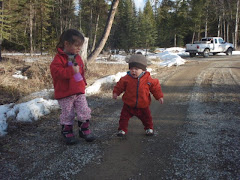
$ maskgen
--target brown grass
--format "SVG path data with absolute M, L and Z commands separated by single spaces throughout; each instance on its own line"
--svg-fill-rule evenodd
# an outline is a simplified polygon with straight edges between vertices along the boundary
M 20 57 L 12 56 L 4 57 L 0 64 L 0 105 L 9 103 L 14 102 L 21 102 L 24 97 L 34 92 L 40 91 L 44 89 L 53 89 L 51 74 L 49 68 L 52 58 L 51 56 L 47 57 L 42 56 L 38 57 L 35 57 L 41 60 L 30 63 L 29 61 L 28 63 L 23 60 L 27 58 L 27 56 L 18 56 Z M 116 74 L 119 72 L 124 72 L 128 71 L 128 64 L 108 64 L 92 62 L 86 65 L 87 68 L 85 74 L 86 79 L 89 86 L 94 83 L 97 79 Z M 111 92 L 114 84 L 104 84 L 101 89 L 100 94 L 107 93 Z M 21 74 L 28 77 L 28 80 L 18 79 L 11 76 L 18 70 L 22 70 L 24 72 Z M 154 69 L 158 69 L 152 63 L 149 67 Z
M 0 105 L 13 102 L 16 102 L 23 97 L 35 92 L 45 89 L 49 89 L 53 88 L 51 75 L 49 67 L 51 62 L 52 57 L 49 57 L 49 61 L 38 61 L 31 63 L 24 62 L 23 59 L 27 57 L 17 57 L 3 57 L 3 59 L 0 63 L 0 79 Z M 87 64 L 87 69 L 85 74 L 89 87 L 96 80 L 106 76 L 115 74 L 120 71 L 123 72 L 128 70 L 128 66 L 119 64 L 102 64 L 94 62 Z M 28 77 L 28 80 L 18 79 L 11 76 L 18 70 L 23 70 L 22 76 L 23 75 Z M 107 88 L 109 91 L 112 86 Z M 106 86 L 105 85 L 104 90 L 106 90 Z
M 88 85 L 90 85 L 95 81 L 100 78 L 105 77 L 110 75 L 114 75 L 118 72 L 124 72 L 128 70 L 128 66 L 125 64 L 107 64 L 91 62 L 92 63 L 88 63 L 86 73 L 85 75 L 88 83 Z

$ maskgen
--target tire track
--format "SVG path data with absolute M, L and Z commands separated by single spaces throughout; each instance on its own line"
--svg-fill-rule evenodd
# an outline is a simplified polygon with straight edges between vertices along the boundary
M 238 78 L 240 77 L 235 74 L 233 75 L 229 65 L 240 67 L 235 62 L 228 63 L 223 62 L 219 63 L 212 63 L 210 67 L 202 71 L 196 80 L 190 100 L 187 118 L 188 122 L 185 126 L 186 132 L 182 132 L 180 135 L 184 139 L 178 143 L 179 149 L 173 159 L 174 169 L 171 173 L 173 179 L 236 179 L 240 179 L 240 158 L 238 154 L 240 153 L 240 137 L 239 128 L 240 118 L 239 114 L 235 114 L 240 110 L 239 101 L 239 89 Z

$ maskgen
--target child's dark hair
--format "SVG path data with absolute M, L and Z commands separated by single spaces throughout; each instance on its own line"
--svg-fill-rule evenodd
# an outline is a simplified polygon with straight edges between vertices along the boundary
M 66 41 L 72 44 L 77 41 L 79 41 L 79 42 L 81 46 L 84 42 L 84 38 L 83 34 L 81 34 L 78 30 L 72 29 L 67 29 L 69 30 L 65 30 L 61 35 L 58 43 L 56 47 L 57 48 L 62 48 L 63 50 L 64 46 L 64 42 Z

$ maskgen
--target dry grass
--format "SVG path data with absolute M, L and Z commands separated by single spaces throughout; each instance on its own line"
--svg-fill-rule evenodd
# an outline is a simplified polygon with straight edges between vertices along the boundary
M 128 66 L 125 64 L 126 65 L 120 64 L 105 64 L 92 62 L 87 65 L 87 67 L 86 74 L 85 74 L 88 84 L 89 85 L 90 85 L 95 81 L 100 78 L 105 77 L 111 75 L 113 75 L 119 72 L 124 72 L 128 70 Z
M 14 56 L 14 60 L 12 57 L 4 57 L 2 61 L 0 63 L 0 68 L 2 71 L 0 74 L 0 87 L 1 91 L 0 95 L 1 99 L 0 100 L 0 104 L 3 104 L 18 101 L 20 98 L 25 96 L 31 93 L 52 87 L 52 82 L 49 67 L 50 62 L 46 63 L 37 62 L 31 63 L 27 63 L 25 62 L 21 59 Z M 20 71 L 18 70 L 22 71 L 22 75 L 28 77 L 28 79 L 27 80 L 15 78 L 11 75 L 14 75 L 16 71 Z
M 28 63 L 23 61 L 24 56 L 18 57 L 14 56 L 14 60 L 12 57 L 4 57 L 0 64 L 0 105 L 13 102 L 17 102 L 23 97 L 35 92 L 45 89 L 49 89 L 53 88 L 51 75 L 49 67 L 52 57 L 49 57 L 49 61 L 37 61 L 32 63 Z M 100 64 L 93 62 L 87 65 L 87 69 L 85 74 L 88 84 L 88 86 L 92 84 L 95 80 L 106 76 L 115 74 L 120 71 L 128 71 L 128 65 L 104 64 Z M 18 70 L 22 70 L 22 75 L 29 77 L 27 80 L 19 79 L 13 77 L 12 75 Z M 107 88 L 109 92 L 112 86 Z M 106 88 L 103 89 L 106 90 Z
M 23 56 L 16 57 L 16 56 L 3 57 L 3 61 L 0 61 L 0 105 L 13 102 L 21 102 L 24 97 L 34 92 L 40 91 L 44 89 L 51 89 L 53 88 L 51 75 L 49 67 L 51 62 L 52 56 L 46 57 L 41 56 L 35 57 L 40 59 L 39 61 L 31 62 L 26 62 L 23 60 L 29 57 Z M 128 64 L 108 64 L 91 62 L 87 64 L 87 68 L 85 74 L 87 81 L 89 86 L 94 83 L 97 79 L 116 74 L 119 72 L 124 72 L 128 71 Z M 99 94 L 103 95 L 103 93 L 108 93 L 112 91 L 114 84 L 104 84 L 101 89 L 101 93 L 100 91 Z M 19 70 L 21 70 L 23 75 L 29 78 L 26 80 L 14 78 L 12 75 Z M 159 69 L 154 66 L 157 66 L 153 64 L 148 67 L 155 69 Z

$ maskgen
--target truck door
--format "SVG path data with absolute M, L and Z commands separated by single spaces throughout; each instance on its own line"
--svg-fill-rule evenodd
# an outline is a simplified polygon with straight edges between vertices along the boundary
M 221 38 L 215 40 L 218 40 L 218 51 L 220 52 L 224 52 L 224 47 L 225 47 L 224 43 L 225 43 L 223 39 Z

